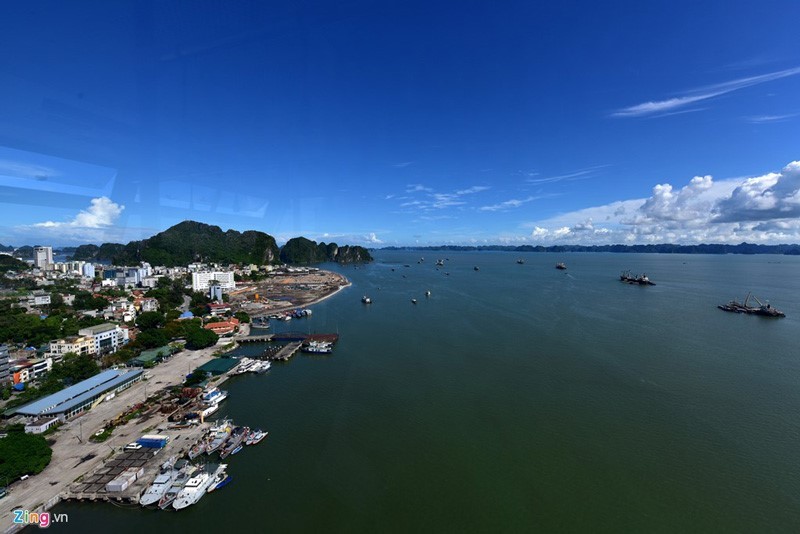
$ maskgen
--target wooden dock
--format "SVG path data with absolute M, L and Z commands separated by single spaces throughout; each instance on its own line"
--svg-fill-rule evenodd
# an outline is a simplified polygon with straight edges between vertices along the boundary
M 271 360 L 288 361 L 300 348 L 303 342 L 293 342 L 288 344 L 276 354 L 270 358 Z

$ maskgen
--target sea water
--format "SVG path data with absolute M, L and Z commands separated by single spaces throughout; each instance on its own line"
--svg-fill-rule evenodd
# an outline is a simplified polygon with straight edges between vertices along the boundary
M 66 503 L 54 510 L 69 513 L 69 528 L 89 532 L 211 532 L 236 526 L 273 532 L 622 531 L 798 531 L 800 520 L 800 258 L 774 255 L 738 256 L 579 253 L 568 254 L 430 251 L 377 251 L 375 263 L 364 266 L 322 266 L 346 274 L 353 286 L 313 307 L 313 317 L 273 325 L 273 331 L 339 332 L 341 339 L 330 357 L 299 354 L 286 363 L 274 362 L 268 374 L 235 376 L 224 385 L 230 396 L 216 415 L 270 431 L 268 439 L 228 460 L 232 484 L 178 513 L 96 504 Z M 733 298 L 743 300 L 749 291 L 787 313 L 783 320 L 727 313 L 715 308 Z M 623 268 L 648 275 L 656 286 L 633 286 L 618 281 Z M 262 348 L 246 344 L 241 354 L 257 354 Z M 559 260 L 567 263 L 566 272 L 554 269 Z M 360 303 L 367 294 L 373 304 Z

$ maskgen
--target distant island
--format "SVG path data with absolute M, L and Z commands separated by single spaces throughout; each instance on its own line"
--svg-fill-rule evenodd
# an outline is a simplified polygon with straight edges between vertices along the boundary
M 108 261 L 120 265 L 137 263 L 143 261 L 156 265 L 173 266 L 184 265 L 194 262 L 212 262 L 236 264 L 272 264 L 280 262 L 295 264 L 306 264 L 330 261 L 341 263 L 370 262 L 372 258 L 367 249 L 359 246 L 339 246 L 335 243 L 317 243 L 302 237 L 289 240 L 282 248 L 278 247 L 273 236 L 263 232 L 250 230 L 243 232 L 232 230 L 223 232 L 219 227 L 194 221 L 184 221 L 147 239 L 126 244 L 104 243 L 99 246 L 91 244 L 78 246 L 74 251 L 73 259 L 87 261 Z
M 535 246 L 531 245 L 509 246 L 498 245 L 464 246 L 451 245 L 416 247 L 384 247 L 380 250 L 419 250 L 442 251 L 502 251 L 525 252 L 596 252 L 629 253 L 693 254 L 769 254 L 800 255 L 800 245 L 794 244 L 764 245 L 751 244 L 744 242 L 737 245 L 715 244 L 684 245 L 670 244 L 626 245 L 615 244 L 611 245 L 594 245 L 590 246 L 580 245 Z

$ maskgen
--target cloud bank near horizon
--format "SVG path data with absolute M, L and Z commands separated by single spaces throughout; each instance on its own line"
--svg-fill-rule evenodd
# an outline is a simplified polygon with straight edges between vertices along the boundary
M 656 185 L 648 198 L 619 201 L 604 205 L 579 210 L 523 225 L 530 229 L 529 240 L 539 244 L 645 244 L 665 243 L 688 244 L 711 243 L 734 244 L 744 241 L 765 244 L 800 243 L 800 161 L 792 161 L 781 170 L 754 177 L 716 181 L 710 176 L 697 176 L 679 190 L 668 183 Z

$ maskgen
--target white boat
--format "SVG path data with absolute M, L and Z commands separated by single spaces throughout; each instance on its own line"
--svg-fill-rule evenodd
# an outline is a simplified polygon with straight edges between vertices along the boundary
M 186 465 L 180 472 L 173 483 L 158 502 L 159 508 L 164 509 L 170 506 L 175 500 L 182 489 L 197 469 L 196 466 Z
M 361 301 L 365 304 L 369 304 L 372 302 L 370 298 L 366 295 L 362 297 Z
M 248 445 L 253 445 L 257 444 L 265 438 L 268 434 L 268 432 L 257 429 L 255 432 L 254 436 L 249 440 Z
M 139 502 L 142 506 L 146 506 L 158 503 L 160 500 L 173 484 L 181 472 L 181 467 L 168 466 L 164 465 L 160 474 L 156 476 L 153 482 L 141 496 Z
M 206 405 L 199 413 L 200 417 L 204 419 L 210 415 L 216 412 L 219 408 L 219 403 L 212 403 L 214 404 Z
M 265 372 L 271 367 L 271 363 L 268 361 L 261 361 L 255 366 L 250 371 L 260 374 Z
M 206 391 L 202 396 L 202 401 L 208 404 L 217 404 L 228 397 L 228 392 L 215 387 L 210 390 Z
M 425 296 L 428 297 L 431 295 L 431 291 L 429 290 L 428 289 L 425 293 Z
M 201 472 L 187 481 L 186 484 L 177 496 L 172 505 L 175 510 L 180 510 L 197 503 L 207 490 L 213 481 L 213 476 L 206 472 Z
M 307 353 L 318 353 L 327 354 L 332 352 L 332 343 L 323 341 L 311 341 L 302 350 Z
M 227 468 L 227 464 L 221 464 L 217 469 L 213 475 L 213 479 L 206 492 L 210 493 L 221 486 L 219 486 L 228 476 L 225 470 Z
M 232 429 L 231 422 L 227 420 L 225 420 L 211 429 L 210 441 L 206 448 L 206 453 L 211 454 L 217 450 L 228 438 Z

